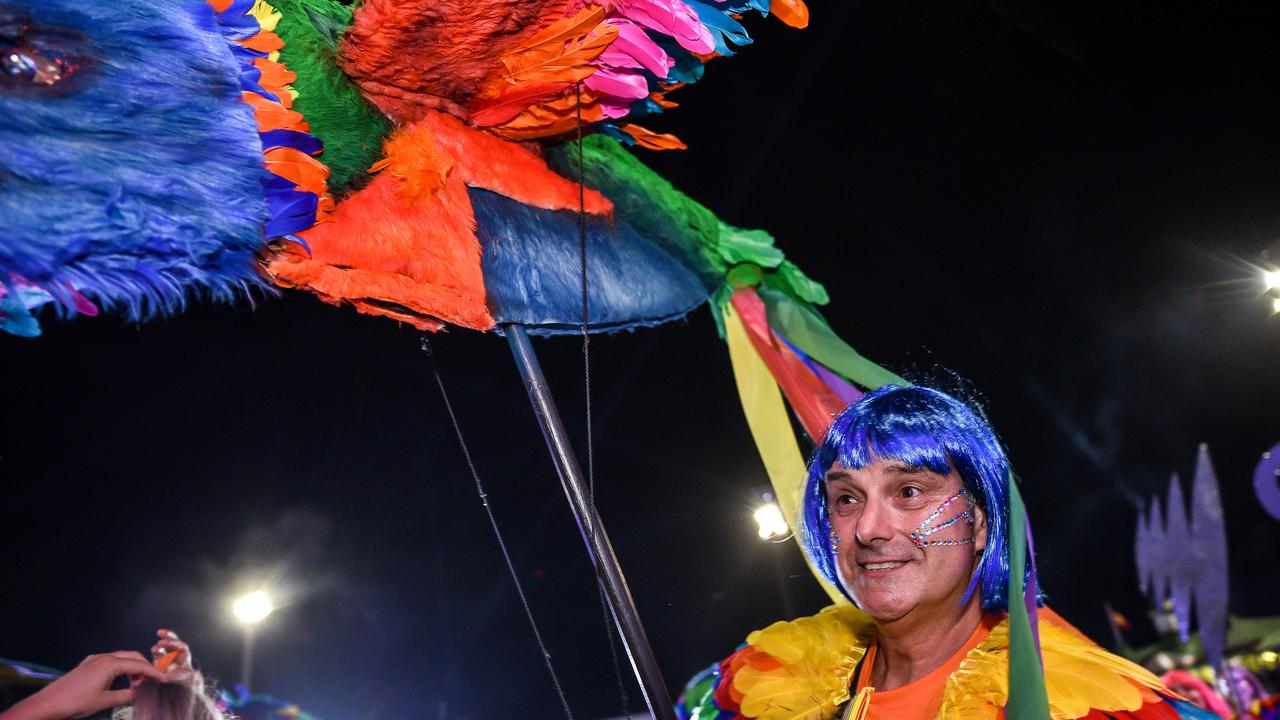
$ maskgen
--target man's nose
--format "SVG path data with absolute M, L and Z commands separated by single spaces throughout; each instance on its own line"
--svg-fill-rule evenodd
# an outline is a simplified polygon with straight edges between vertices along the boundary
M 886 502 L 872 498 L 868 498 L 855 524 L 855 538 L 859 544 L 866 546 L 871 545 L 877 541 L 886 541 L 892 538 L 895 532 L 892 520 L 892 511 Z

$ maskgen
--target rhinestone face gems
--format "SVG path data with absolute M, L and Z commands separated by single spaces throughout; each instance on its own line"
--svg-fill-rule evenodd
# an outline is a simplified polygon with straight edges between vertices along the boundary
M 964 511 L 938 524 L 933 524 L 951 504 L 962 496 L 967 495 L 967 489 L 962 487 L 958 492 L 950 497 L 941 504 L 920 524 L 919 529 L 911 533 L 910 537 L 915 545 L 921 549 L 931 546 L 947 546 L 967 544 L 973 541 L 972 530 L 969 536 L 961 539 L 935 540 L 927 540 L 928 537 L 961 521 L 966 521 L 971 527 L 974 523 L 974 519 L 969 498 L 965 497 L 967 506 Z

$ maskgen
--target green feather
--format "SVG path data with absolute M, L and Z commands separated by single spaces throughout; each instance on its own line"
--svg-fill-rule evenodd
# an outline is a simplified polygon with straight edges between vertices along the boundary
M 615 218 L 629 223 L 692 270 L 710 292 L 723 281 L 727 265 L 719 253 L 720 222 L 711 211 L 679 191 L 670 183 L 648 167 L 616 141 L 601 133 L 583 139 L 584 168 L 583 173 L 585 185 L 602 193 L 615 204 Z M 547 149 L 546 160 L 562 176 L 576 181 L 578 177 L 577 142 L 568 142 Z
M 757 292 L 765 304 L 769 325 L 814 360 L 858 385 L 871 390 L 890 384 L 905 386 L 910 385 L 906 380 L 860 355 L 855 349 L 839 338 L 817 311 L 796 300 L 786 293 L 763 286 Z
M 824 287 L 807 276 L 774 245 L 774 238 L 766 231 L 739 228 L 720 221 L 709 209 L 679 191 L 670 183 L 644 164 L 618 142 L 602 133 L 583 139 L 583 177 L 586 185 L 604 194 L 615 204 L 615 218 L 629 223 L 684 264 L 700 278 L 713 300 L 710 304 L 720 335 L 724 338 L 723 321 L 719 309 L 734 287 L 761 285 L 781 291 L 804 303 L 826 304 L 829 298 Z M 572 180 L 578 178 L 578 158 L 576 141 L 546 148 L 545 156 L 549 165 L 561 175 Z
M 293 85 L 298 95 L 293 107 L 304 115 L 311 128 L 311 133 L 324 143 L 325 149 L 319 157 L 330 169 L 329 188 L 336 193 L 355 190 L 367 180 L 367 169 L 382 156 L 382 141 L 391 130 L 391 123 L 361 95 L 353 82 L 342 73 L 336 62 L 336 47 L 342 31 L 351 23 L 352 9 L 336 0 L 272 0 L 272 5 L 283 15 L 275 30 L 285 43 L 280 53 L 281 61 L 298 76 Z
M 1009 491 L 1009 547 L 1010 567 L 1008 591 L 1009 619 L 1009 658 L 1008 697 L 1005 709 L 1006 720 L 1039 720 L 1050 717 L 1044 674 L 1024 598 L 1024 579 L 1026 570 L 1027 538 L 1026 532 L 1027 522 L 1025 508 L 1016 483 L 1011 473 L 1006 474 Z

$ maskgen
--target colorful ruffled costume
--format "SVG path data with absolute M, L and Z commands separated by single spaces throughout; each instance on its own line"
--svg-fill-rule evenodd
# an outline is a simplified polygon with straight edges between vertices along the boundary
M 11 5 L 13 32 L 0 42 L 0 177 L 0 218 L 8 232 L 0 241 L 0 329 L 27 336 L 40 332 L 32 310 L 52 303 L 71 316 L 124 306 L 126 318 L 140 320 L 179 311 L 191 295 L 228 300 L 273 286 L 306 290 L 324 300 L 434 331 L 450 325 L 482 330 L 516 322 L 544 335 L 575 330 L 580 313 L 577 154 L 558 149 L 580 129 L 588 138 L 584 206 L 592 332 L 657 325 L 682 317 L 718 291 L 730 266 L 716 246 L 725 226 L 703 208 L 694 228 L 681 224 L 693 204 L 620 149 L 623 145 L 655 150 L 683 149 L 679 139 L 636 124 L 675 106 L 667 95 L 702 76 L 705 62 L 752 41 L 741 21 L 745 13 L 769 14 L 798 28 L 809 20 L 802 0 L 465 0 L 130 0 L 86 6 L 66 0 Z M 620 165 L 601 173 L 601 159 Z
M 728 720 L 736 718 L 767 720 L 827 720 L 840 717 L 854 699 L 851 690 L 855 672 L 874 635 L 874 622 L 852 606 L 831 606 L 812 616 L 775 624 L 749 634 L 746 645 L 690 682 L 679 701 L 678 712 L 683 720 Z M 1175 720 L 1181 717 L 1201 717 L 1195 709 L 1171 694 L 1150 672 L 1097 646 L 1046 609 L 1039 630 L 1052 720 L 1122 718 L 1146 720 Z M 958 668 L 946 682 L 938 720 L 994 720 L 1002 717 L 1008 694 L 1009 620 L 1001 619 L 979 645 L 968 652 Z M 876 719 L 873 703 L 868 718 Z

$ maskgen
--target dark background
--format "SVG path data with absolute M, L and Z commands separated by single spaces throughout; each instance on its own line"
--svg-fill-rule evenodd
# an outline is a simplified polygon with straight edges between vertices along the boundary
M 812 28 L 799 32 L 755 18 L 756 45 L 710 65 L 703 83 L 674 94 L 685 105 L 648 124 L 687 140 L 690 150 L 642 157 L 732 224 L 770 229 L 791 257 L 831 291 L 830 322 L 863 354 L 903 373 L 945 364 L 979 388 L 1023 478 L 1051 604 L 1099 640 L 1110 640 L 1100 604 L 1108 599 L 1135 622 L 1134 641 L 1152 638 L 1131 557 L 1136 507 L 1179 471 L 1188 483 L 1199 442 L 1209 443 L 1222 486 L 1231 552 L 1232 610 L 1240 615 L 1276 614 L 1277 525 L 1256 504 L 1250 479 L 1258 454 L 1280 439 L 1279 327 L 1255 269 L 1280 234 L 1280 78 L 1274 16 L 1239 5 L 1173 12 L 1166 4 L 1119 2 L 1096 8 L 1032 9 L 994 2 L 814 3 Z M 155 626 L 175 627 L 191 640 L 206 670 L 227 685 L 236 679 L 241 636 L 227 618 L 230 596 L 267 578 L 287 603 L 265 623 L 258 641 L 256 687 L 295 700 L 324 719 L 558 717 L 558 703 L 469 478 L 415 332 L 293 293 L 249 307 L 199 307 L 180 317 L 135 328 L 109 318 L 47 323 L 43 339 L 0 338 L 3 365 L 0 655 L 67 668 L 89 652 L 148 646 Z M 735 648 L 748 631 L 784 616 L 784 589 L 797 613 L 814 612 L 824 601 L 793 546 L 758 541 L 750 511 L 767 482 L 740 411 L 726 352 L 704 307 L 681 323 L 592 342 L 598 501 L 673 694 L 689 675 Z M 619 714 L 620 705 L 591 571 L 503 339 L 457 330 L 433 338 L 436 356 L 577 717 Z M 583 448 L 582 373 L 578 340 L 535 341 L 567 423 Z

